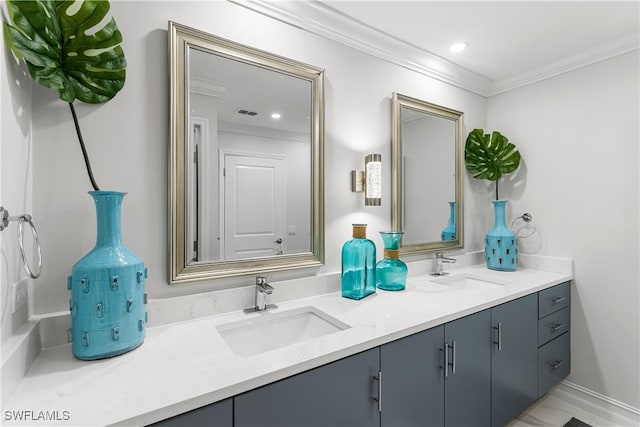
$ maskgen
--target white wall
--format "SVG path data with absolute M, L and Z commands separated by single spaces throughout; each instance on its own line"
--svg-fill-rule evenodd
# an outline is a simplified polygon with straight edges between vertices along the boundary
M 521 151 L 523 162 L 515 184 L 509 183 L 501 187 L 501 196 L 509 200 L 509 219 L 530 211 L 537 223 L 538 236 L 520 242 L 521 251 L 543 255 L 574 258 L 575 284 L 572 295 L 572 371 L 570 381 L 636 408 L 640 408 L 640 361 L 639 224 L 638 200 L 639 196 L 639 55 L 636 51 L 491 98 L 487 105 L 487 128 L 504 132 Z
M 3 48 L 0 57 L 0 94 L 1 110 L 0 181 L 0 206 L 4 207 L 13 217 L 24 213 L 33 214 L 31 199 L 31 161 L 32 149 L 31 124 L 31 80 L 23 66 L 18 64 L 7 50 Z M 2 344 L 28 319 L 28 306 L 23 306 L 15 314 L 11 314 L 10 285 L 26 279 L 26 274 L 23 269 L 18 244 L 17 223 L 12 222 L 0 235 L 0 298 L 2 333 Z M 27 229 L 25 244 L 30 244 L 30 234 Z M 4 37 L 0 42 L 4 47 Z M 38 216 L 35 220 L 38 226 Z M 32 262 L 37 258 L 30 258 Z M 4 14 L 5 9 L 2 3 Z
M 355 222 L 369 223 L 369 234 L 382 252 L 382 243 L 376 231 L 390 228 L 390 151 L 391 95 L 395 91 L 465 112 L 466 128 L 484 127 L 486 99 L 319 37 L 228 2 L 112 1 L 112 11 L 124 36 L 123 47 L 127 57 L 127 84 L 112 102 L 99 106 L 77 104 L 82 129 L 98 183 L 102 188 L 129 192 L 122 205 L 123 238 L 127 246 L 142 258 L 149 270 L 147 289 L 150 299 L 205 291 L 231 285 L 252 285 L 250 277 L 168 286 L 167 215 L 168 111 L 167 24 L 168 19 L 251 46 L 324 68 L 326 72 L 325 89 L 325 120 L 326 266 L 312 274 L 340 271 L 340 252 L 343 242 L 351 237 L 351 224 Z M 38 86 L 34 88 L 33 126 L 34 130 L 34 209 L 39 219 L 45 266 L 42 278 L 34 282 L 34 312 L 41 313 L 69 310 L 66 280 L 74 263 L 94 246 L 95 240 L 95 212 L 91 198 L 85 193 L 90 190 L 68 108 L 53 92 Z M 350 170 L 362 167 L 364 156 L 372 152 L 383 153 L 383 206 L 365 208 L 362 194 L 350 193 Z M 481 240 L 468 240 L 470 248 L 481 249 Z

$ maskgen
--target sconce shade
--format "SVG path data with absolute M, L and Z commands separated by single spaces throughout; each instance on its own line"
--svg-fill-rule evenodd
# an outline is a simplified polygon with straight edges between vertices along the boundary
M 381 204 L 382 171 L 381 154 L 370 154 L 365 157 L 365 206 L 380 206 Z

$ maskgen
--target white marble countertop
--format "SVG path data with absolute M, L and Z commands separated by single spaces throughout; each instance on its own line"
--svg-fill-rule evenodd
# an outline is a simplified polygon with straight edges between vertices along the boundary
M 396 292 L 380 291 L 360 301 L 345 299 L 337 292 L 281 303 L 274 311 L 248 314 L 241 311 L 148 328 L 144 344 L 136 350 L 110 359 L 88 362 L 74 359 L 69 344 L 43 349 L 3 411 L 3 425 L 74 425 L 81 426 L 104 425 L 143 425 L 176 415 L 394 340 L 572 279 L 571 273 L 558 273 L 522 268 L 508 273 L 489 270 L 484 266 L 473 266 L 452 271 L 451 275 L 470 274 L 505 283 L 493 289 L 454 290 L 442 285 L 434 285 L 431 276 L 409 277 L 406 291 Z M 216 326 L 253 316 L 257 317 L 306 306 L 313 306 L 349 325 L 348 329 L 251 357 L 241 358 L 234 355 L 216 330 Z M 21 423 L 14 420 L 16 413 L 7 418 L 7 411 L 32 411 L 30 419 Z M 32 421 L 45 411 L 58 420 Z

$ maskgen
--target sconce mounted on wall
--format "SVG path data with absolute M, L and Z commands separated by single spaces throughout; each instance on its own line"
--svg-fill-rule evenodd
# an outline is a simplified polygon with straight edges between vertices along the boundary
M 365 171 L 355 170 L 351 170 L 352 192 L 365 192 L 365 206 L 381 206 L 382 169 L 381 154 L 370 154 L 365 157 Z

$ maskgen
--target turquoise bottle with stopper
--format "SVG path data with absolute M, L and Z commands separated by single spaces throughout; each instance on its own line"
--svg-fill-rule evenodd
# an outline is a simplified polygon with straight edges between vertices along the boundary
M 374 243 L 366 237 L 366 230 L 367 224 L 353 224 L 353 228 L 352 239 L 346 242 L 342 248 L 342 277 L 341 288 L 343 297 L 358 300 L 363 298 L 376 292 L 376 248 Z

